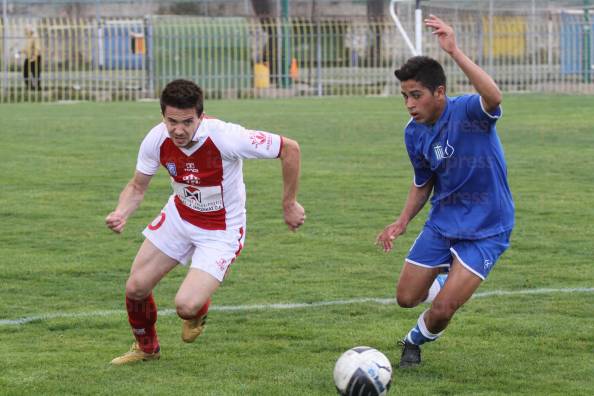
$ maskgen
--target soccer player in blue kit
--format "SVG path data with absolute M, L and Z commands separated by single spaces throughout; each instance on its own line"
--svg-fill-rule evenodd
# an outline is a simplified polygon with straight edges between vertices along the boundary
M 507 172 L 502 146 L 494 125 L 501 115 L 502 94 L 492 78 L 457 47 L 453 28 L 432 14 L 425 22 L 426 26 L 432 28 L 442 48 L 466 75 L 478 93 L 453 97 L 446 96 L 446 78 L 443 68 L 436 60 L 423 56 L 415 56 L 394 72 L 400 83 L 405 105 L 412 118 L 405 127 L 405 143 L 414 171 L 414 179 L 404 207 L 398 218 L 378 235 L 376 243 L 386 252 L 391 251 L 395 239 L 404 233 L 408 224 L 422 208 L 430 196 L 432 206 L 425 224 L 406 257 L 397 286 L 397 302 L 401 307 L 412 308 L 423 302 L 431 302 L 431 306 L 420 315 L 416 324 L 400 343 L 402 347 L 400 368 L 416 366 L 421 362 L 420 345 L 439 338 L 456 312 L 473 294 L 488 275 L 501 255 L 509 246 L 510 235 L 514 224 L 514 206 L 507 180 Z

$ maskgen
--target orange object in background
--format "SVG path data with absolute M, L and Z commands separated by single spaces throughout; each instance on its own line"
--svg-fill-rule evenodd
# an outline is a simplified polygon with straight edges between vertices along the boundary
M 299 77 L 299 72 L 297 62 L 298 61 L 294 58 L 292 58 L 289 74 L 290 76 L 293 80 L 297 80 Z
M 133 54 L 145 54 L 146 50 L 144 34 L 140 33 L 138 33 L 130 32 L 131 42 L 131 50 Z

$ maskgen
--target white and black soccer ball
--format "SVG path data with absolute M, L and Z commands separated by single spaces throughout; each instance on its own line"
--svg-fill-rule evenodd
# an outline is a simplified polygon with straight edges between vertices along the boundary
M 386 356 L 381 352 L 373 348 L 365 346 L 360 346 L 348 350 L 340 356 L 336 363 L 334 370 L 334 381 L 337 389 L 340 395 L 352 395 L 381 396 L 386 395 L 390 387 L 392 379 L 392 367 L 390 362 Z

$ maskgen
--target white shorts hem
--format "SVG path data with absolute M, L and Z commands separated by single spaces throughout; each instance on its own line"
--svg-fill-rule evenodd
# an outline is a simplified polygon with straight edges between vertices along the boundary
M 449 267 L 450 265 L 450 263 L 441 264 L 433 266 L 432 265 L 422 264 L 407 258 L 406 257 L 405 261 L 411 264 L 422 267 L 427 268 L 434 268 Z
M 480 278 L 481 280 L 485 280 L 485 277 L 472 268 L 461 259 L 459 255 L 454 248 L 450 248 L 450 250 L 456 257 L 463 266 L 469 271 Z

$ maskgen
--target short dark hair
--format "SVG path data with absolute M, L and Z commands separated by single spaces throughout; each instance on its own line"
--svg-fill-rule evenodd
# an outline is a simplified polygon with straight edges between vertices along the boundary
M 163 90 L 160 97 L 160 104 L 162 113 L 164 114 L 166 106 L 170 106 L 180 109 L 184 109 L 195 108 L 199 118 L 203 112 L 203 93 L 200 87 L 192 81 L 183 79 L 177 79 L 168 83 Z
M 419 82 L 433 93 L 440 85 L 446 86 L 446 78 L 444 70 L 441 64 L 436 60 L 426 56 L 414 56 L 416 57 L 409 58 L 406 63 L 394 71 L 395 76 L 400 81 L 414 80 Z

